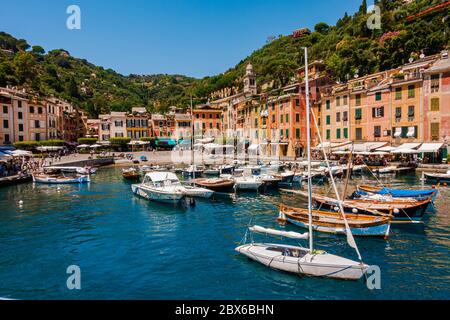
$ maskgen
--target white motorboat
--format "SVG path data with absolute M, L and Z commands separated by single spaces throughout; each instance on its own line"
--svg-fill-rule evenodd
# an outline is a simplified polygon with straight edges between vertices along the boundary
M 397 167 L 393 166 L 390 166 L 382 168 L 374 170 L 373 171 L 374 173 L 381 174 L 394 174 L 396 171 Z
M 153 172 L 146 174 L 142 183 L 140 184 L 135 184 L 131 186 L 133 193 L 149 200 L 166 203 L 177 203 L 184 198 L 185 194 L 180 186 L 179 178 L 174 173 L 168 172 Z
M 203 174 L 206 176 L 219 176 L 220 174 L 220 169 L 216 168 L 209 168 L 211 169 L 204 170 Z
M 50 166 L 48 167 L 44 167 L 44 171 L 54 171 L 68 173 L 77 173 L 83 175 L 89 175 L 94 174 L 97 172 L 97 168 L 93 167 L 85 166 L 87 167 L 63 166 Z
M 37 175 L 33 175 L 33 182 L 37 183 L 48 184 L 75 184 L 86 183 L 90 182 L 90 177 L 85 175 L 73 177 L 59 176 L 44 174 L 39 174 Z
M 244 177 L 239 177 L 235 178 L 235 188 L 238 190 L 259 190 L 260 187 L 264 185 L 264 182 L 260 179 L 257 178 L 253 176 L 248 176 Z
M 182 173 L 184 176 L 193 177 L 195 174 L 195 177 L 200 177 L 203 173 L 204 171 L 202 167 L 198 166 L 190 165 L 190 166 L 183 170 Z

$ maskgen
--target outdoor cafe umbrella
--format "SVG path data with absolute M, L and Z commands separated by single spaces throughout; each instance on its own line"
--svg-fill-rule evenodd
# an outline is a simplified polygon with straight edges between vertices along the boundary
M 102 147 L 102 146 L 98 144 L 93 144 L 95 145 L 91 145 L 90 148 L 94 149 Z
M 77 146 L 77 148 L 81 149 L 88 148 L 89 148 L 89 145 L 86 145 L 85 144 Z
M 28 157 L 32 156 L 32 153 L 28 151 L 20 150 L 13 150 L 15 151 L 11 151 L 10 154 L 14 157 L 24 157 L 28 156 Z

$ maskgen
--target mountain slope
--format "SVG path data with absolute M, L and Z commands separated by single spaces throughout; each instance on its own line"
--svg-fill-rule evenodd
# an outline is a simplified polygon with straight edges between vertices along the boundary
M 222 74 L 201 79 L 196 79 L 180 75 L 137 75 L 123 76 L 110 69 L 105 69 L 90 63 L 86 60 L 73 57 L 65 50 L 53 50 L 46 53 L 41 46 L 30 47 L 25 40 L 0 32 L 0 86 L 11 85 L 24 87 L 44 95 L 53 95 L 66 99 L 83 108 L 93 117 L 105 112 L 130 110 L 134 106 L 145 106 L 150 110 L 165 111 L 171 105 L 188 106 L 190 94 L 205 100 L 213 92 L 230 86 L 241 86 L 240 78 L 244 75 L 246 63 L 252 63 L 258 76 L 258 84 L 273 80 L 275 87 L 283 86 L 290 82 L 303 62 L 302 47 L 309 46 L 310 60 L 324 60 L 337 79 L 344 81 L 356 74 L 363 75 L 398 66 L 407 62 L 410 57 L 418 57 L 422 52 L 427 55 L 436 53 L 449 46 L 448 8 L 433 11 L 410 21 L 406 18 L 444 2 L 440 0 L 416 0 L 406 5 L 403 0 L 380 0 L 376 1 L 382 10 L 381 30 L 368 30 L 366 23 L 371 14 L 366 14 L 368 4 L 363 0 L 360 10 L 350 17 L 347 13 L 333 27 L 321 22 L 317 24 L 314 31 L 299 38 L 288 36 L 281 36 L 254 52 L 234 67 Z

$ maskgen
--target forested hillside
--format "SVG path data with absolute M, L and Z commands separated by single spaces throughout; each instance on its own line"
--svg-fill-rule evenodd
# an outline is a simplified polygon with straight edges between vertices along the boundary
M 103 112 L 129 110 L 134 106 L 145 106 L 150 110 L 165 111 L 170 105 L 187 106 L 191 92 L 197 97 L 206 97 L 212 92 L 227 87 L 240 85 L 239 79 L 244 74 L 246 63 L 252 63 L 258 76 L 258 83 L 273 80 L 276 87 L 286 85 L 295 75 L 296 71 L 303 63 L 301 46 L 308 46 L 310 50 L 310 60 L 323 59 L 337 79 L 346 80 L 356 73 L 362 75 L 395 67 L 407 62 L 410 57 L 418 57 L 422 52 L 427 55 L 436 53 L 449 46 L 449 7 L 433 11 L 409 21 L 408 16 L 414 15 L 434 6 L 449 1 L 435 0 L 416 0 L 408 4 L 401 0 L 377 0 L 382 12 L 381 30 L 368 30 L 366 23 L 370 15 L 366 13 L 368 4 L 364 0 L 358 12 L 351 15 L 345 13 L 334 27 L 319 21 L 312 32 L 299 38 L 294 38 L 290 35 L 280 36 L 256 51 L 232 68 L 219 75 L 197 79 L 180 75 L 121 75 L 112 70 L 96 66 L 83 59 L 72 57 L 69 52 L 62 49 L 46 51 L 39 45 L 30 46 L 26 41 L 0 31 L 0 86 L 11 85 L 27 88 L 43 95 L 52 94 L 70 101 L 88 111 L 93 118 Z

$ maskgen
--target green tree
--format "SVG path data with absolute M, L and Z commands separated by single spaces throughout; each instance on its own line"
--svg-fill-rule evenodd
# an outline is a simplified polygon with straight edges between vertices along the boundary
M 16 77 L 19 84 L 23 84 L 27 82 L 30 83 L 34 80 L 37 75 L 37 64 L 35 59 L 33 55 L 29 52 L 18 52 L 14 58 L 13 63 L 14 68 Z
M 330 27 L 327 23 L 321 22 L 317 24 L 316 24 L 314 28 L 315 31 L 322 34 L 326 34 L 330 31 Z
M 32 53 L 36 54 L 41 55 L 45 54 L 45 51 L 43 47 L 36 45 L 32 47 Z

